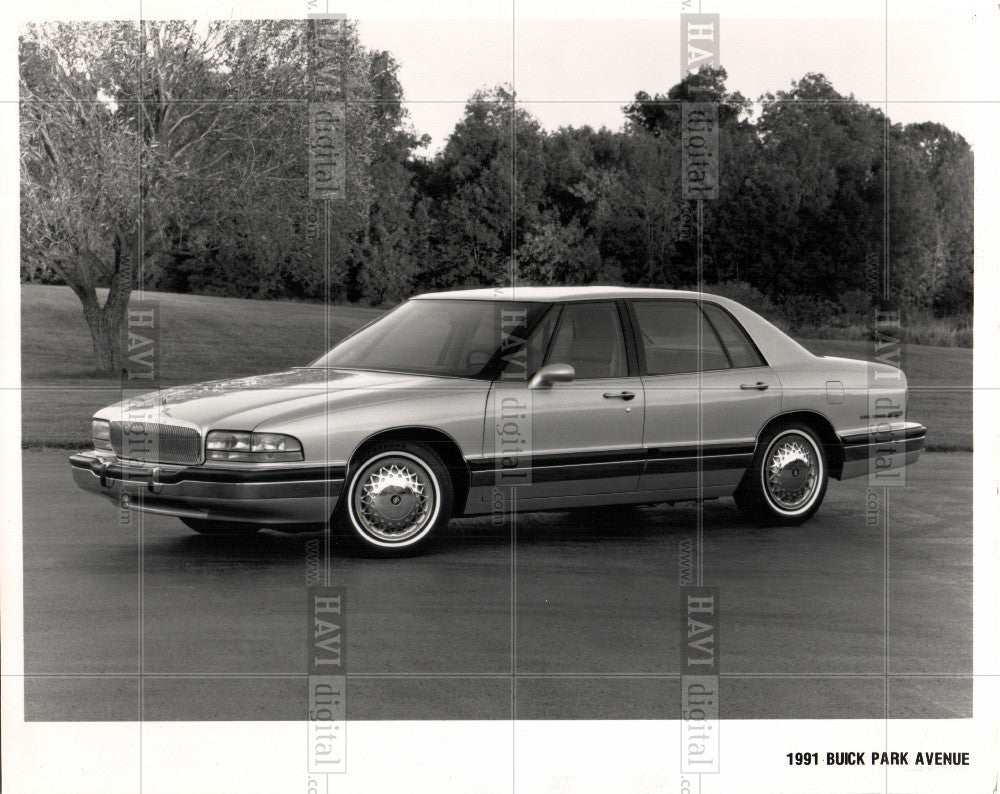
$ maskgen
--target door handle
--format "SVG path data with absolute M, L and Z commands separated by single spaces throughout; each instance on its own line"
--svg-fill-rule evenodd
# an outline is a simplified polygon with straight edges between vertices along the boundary
M 759 381 L 754 384 L 741 384 L 740 387 L 743 390 L 754 390 L 763 391 L 769 388 L 769 384 L 764 382 Z
M 607 399 L 619 399 L 627 401 L 634 399 L 635 393 L 628 391 L 623 391 L 619 393 L 608 392 L 603 394 L 603 397 Z

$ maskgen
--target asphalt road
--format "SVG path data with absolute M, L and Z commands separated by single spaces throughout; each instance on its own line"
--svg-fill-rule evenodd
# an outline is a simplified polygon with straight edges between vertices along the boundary
M 401 560 L 367 559 L 336 546 L 331 557 L 332 582 L 345 587 L 349 719 L 530 719 L 676 719 L 679 711 L 680 587 L 687 547 L 695 548 L 696 508 L 682 506 L 519 515 L 513 545 L 509 526 L 494 528 L 489 519 L 454 521 L 425 555 Z M 306 586 L 312 554 L 322 555 L 321 537 L 264 533 L 245 541 L 198 537 L 173 518 L 145 517 L 142 532 L 120 525 L 111 504 L 75 489 L 64 451 L 29 450 L 23 453 L 25 591 L 26 717 L 35 720 L 159 720 L 306 719 Z M 730 499 L 711 502 L 704 507 L 703 584 L 719 588 L 720 714 L 730 718 L 868 718 L 893 717 L 970 717 L 972 706 L 972 460 L 969 454 L 927 454 L 907 474 L 907 486 L 876 494 L 871 512 L 866 479 L 832 484 L 819 514 L 801 529 L 759 529 L 746 526 Z

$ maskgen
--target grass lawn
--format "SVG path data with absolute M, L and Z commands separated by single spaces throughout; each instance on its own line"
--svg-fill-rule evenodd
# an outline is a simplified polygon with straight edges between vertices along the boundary
M 376 316 L 380 310 L 348 305 L 335 306 L 290 302 L 272 302 L 148 292 L 145 297 L 160 301 L 161 314 L 162 386 L 267 372 L 308 363 L 352 330 Z M 89 443 L 89 418 L 97 409 L 122 398 L 118 381 L 93 376 L 90 338 L 78 300 L 67 287 L 22 284 L 21 317 L 22 381 L 22 434 L 23 444 L 61 446 Z M 910 386 L 910 418 L 929 426 L 928 445 L 940 449 L 972 449 L 972 349 L 909 345 L 905 351 L 905 368 Z M 868 343 L 861 341 L 799 340 L 815 354 L 868 358 Z

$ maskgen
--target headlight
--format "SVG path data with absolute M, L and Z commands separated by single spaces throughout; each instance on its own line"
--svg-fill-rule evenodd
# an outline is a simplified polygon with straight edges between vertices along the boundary
M 93 419 L 91 427 L 91 432 L 94 449 L 112 450 L 110 431 L 110 425 L 109 421 Z
M 281 434 L 222 431 L 210 431 L 206 439 L 206 456 L 208 460 L 265 462 L 280 461 L 296 461 L 304 459 L 301 443 L 293 437 Z

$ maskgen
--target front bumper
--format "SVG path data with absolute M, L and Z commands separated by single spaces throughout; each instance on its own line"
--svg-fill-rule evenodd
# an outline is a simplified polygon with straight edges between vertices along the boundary
M 916 462 L 924 448 L 926 428 L 918 423 L 907 422 L 883 432 L 879 431 L 841 437 L 844 459 L 840 480 L 869 475 L 874 479 L 874 484 L 898 484 L 902 479 L 901 469 Z
M 327 521 L 335 509 L 344 486 L 345 470 L 343 466 L 252 466 L 239 467 L 173 466 L 119 461 L 112 453 L 93 450 L 70 456 L 74 482 L 84 490 L 107 497 L 120 507 L 178 517 L 271 524 L 317 523 Z

